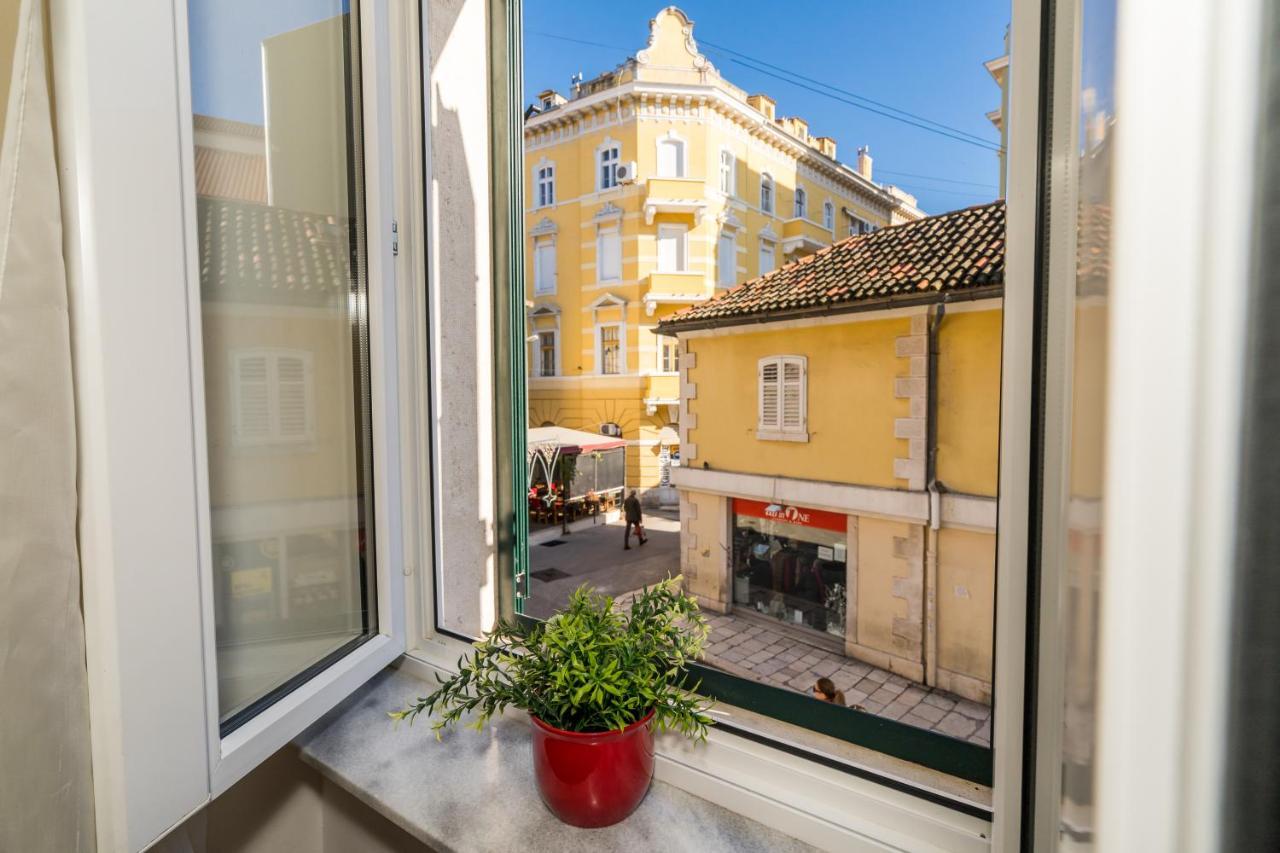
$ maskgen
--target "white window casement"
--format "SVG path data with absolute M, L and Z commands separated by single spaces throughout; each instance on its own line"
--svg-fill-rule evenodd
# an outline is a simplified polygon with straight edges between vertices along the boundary
M 772 214 L 774 211 L 774 203 L 775 187 L 773 178 L 767 173 L 762 173 L 760 181 L 760 208 L 763 213 Z
M 721 148 L 719 156 L 719 190 L 729 197 L 735 195 L 736 177 L 736 158 L 733 152 L 727 148 Z
M 823 227 L 829 230 L 834 230 L 834 205 L 830 200 L 826 200 L 823 206 Z
M 617 170 L 620 160 L 620 146 L 617 142 L 607 141 L 597 151 L 597 190 L 602 191 L 614 188 L 618 185 Z
M 657 140 L 657 176 L 663 178 L 685 178 L 686 166 L 686 145 L 684 140 L 673 132 L 669 132 Z
M 539 208 L 555 205 L 555 165 L 544 160 L 537 165 L 534 172 L 535 182 L 535 206 Z
M 765 275 L 775 269 L 776 249 L 776 245 L 774 241 L 762 238 L 760 241 L 759 252 L 758 275 Z
M 315 438 L 312 354 L 307 351 L 282 349 L 251 349 L 233 351 L 231 373 L 234 388 L 232 403 L 234 443 L 238 446 L 300 444 L 311 442 Z
M 544 330 L 536 333 L 536 351 L 534 361 L 534 375 L 540 377 L 553 377 L 559 375 L 559 346 L 558 335 L 555 330 Z
M 557 260 L 555 239 L 552 237 L 536 238 L 533 255 L 534 261 L 534 295 L 551 295 L 556 293 Z
M 597 256 L 597 278 L 599 282 L 615 281 L 622 278 L 622 244 L 620 228 L 616 226 L 600 227 L 597 234 L 596 248 Z
M 807 217 L 807 192 L 801 187 L 797 187 L 795 191 L 794 200 L 794 217 L 800 219 Z
M 678 369 L 678 343 L 676 339 L 665 336 L 658 336 L 658 371 L 664 373 L 675 373 Z
M 657 242 L 658 246 L 658 255 L 657 268 L 659 272 L 686 272 L 688 268 L 688 226 L 680 225 L 663 224 L 658 226 Z
M 737 244 L 734 232 L 726 229 L 721 232 L 717 241 L 717 284 L 722 287 L 730 287 L 736 283 Z
M 764 440 L 808 441 L 807 420 L 807 360 L 806 356 L 780 355 L 760 359 L 758 363 L 758 413 L 757 438 Z
M 602 375 L 618 375 L 625 372 L 625 349 L 622 337 L 625 326 L 621 323 L 603 323 L 596 326 L 596 342 L 597 372 Z

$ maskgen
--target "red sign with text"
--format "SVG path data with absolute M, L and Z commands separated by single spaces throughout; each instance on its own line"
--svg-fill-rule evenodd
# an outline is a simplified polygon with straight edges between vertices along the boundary
M 736 514 L 749 516 L 838 532 L 845 532 L 847 528 L 847 517 L 843 514 L 827 511 L 782 504 L 735 498 L 733 502 L 733 509 Z

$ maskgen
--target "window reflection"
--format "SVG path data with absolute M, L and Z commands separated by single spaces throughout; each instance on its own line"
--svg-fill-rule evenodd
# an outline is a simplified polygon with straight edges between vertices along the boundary
M 367 338 L 364 329 L 364 275 L 358 64 L 355 23 L 344 2 L 309 1 L 282 7 L 197 0 L 189 9 L 202 325 L 220 720 L 233 726 L 295 677 L 372 631 L 372 576 Z

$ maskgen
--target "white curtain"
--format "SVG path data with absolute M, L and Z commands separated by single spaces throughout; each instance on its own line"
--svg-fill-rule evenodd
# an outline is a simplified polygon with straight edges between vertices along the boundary
M 77 543 L 76 445 L 66 282 L 62 251 L 62 227 L 50 105 L 42 0 L 22 0 L 18 7 L 16 40 L 0 44 L 0 60 L 12 63 L 0 156 L 0 851 L 93 851 L 95 847 L 84 641 Z

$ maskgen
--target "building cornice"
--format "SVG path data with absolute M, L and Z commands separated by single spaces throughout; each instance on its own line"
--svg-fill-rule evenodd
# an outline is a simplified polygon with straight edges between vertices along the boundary
M 527 142 L 545 131 L 568 126 L 581 133 L 596 129 L 582 126 L 582 118 L 604 111 L 615 111 L 620 122 L 623 118 L 704 118 L 703 108 L 710 107 L 761 141 L 784 152 L 802 164 L 846 186 L 854 193 L 869 197 L 882 205 L 916 216 L 922 215 L 920 211 L 875 182 L 866 178 L 845 163 L 832 159 L 751 107 L 714 84 L 688 84 L 631 81 L 567 103 L 551 111 L 526 119 L 524 133 Z M 677 110 L 669 113 L 645 113 L 650 102 L 658 110 L 665 104 Z

